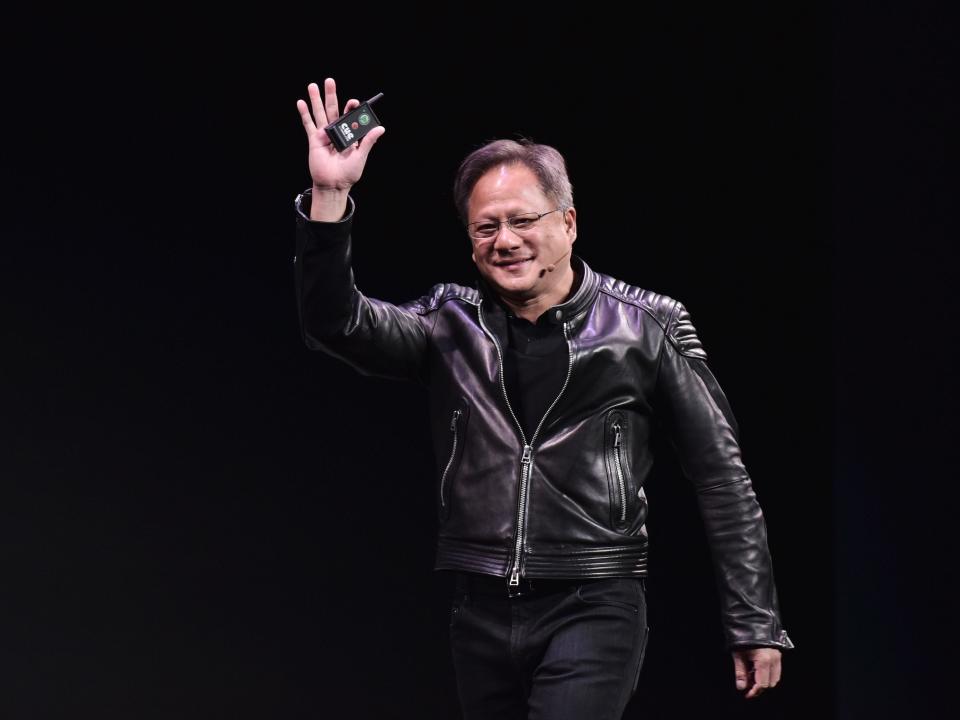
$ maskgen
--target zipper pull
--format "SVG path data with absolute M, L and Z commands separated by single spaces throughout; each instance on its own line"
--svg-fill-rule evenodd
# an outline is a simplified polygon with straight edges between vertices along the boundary
M 450 427 L 451 432 L 455 430 L 458 419 L 461 414 L 461 410 L 459 409 L 454 411 L 451 422 Z
M 509 581 L 508 586 L 515 587 L 519 585 L 519 572 L 516 568 L 512 573 Z
M 615 433 L 614 440 L 614 448 L 619 448 L 621 444 L 621 426 L 619 422 L 615 422 L 612 427 Z
M 524 464 L 530 464 L 532 459 L 532 447 L 529 445 L 525 445 L 523 451 L 521 462 Z

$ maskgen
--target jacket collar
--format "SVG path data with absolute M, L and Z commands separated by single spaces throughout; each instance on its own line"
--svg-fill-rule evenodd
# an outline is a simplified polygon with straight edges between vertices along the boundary
M 600 286 L 599 277 L 578 255 L 571 255 L 571 263 L 580 278 L 579 286 L 570 298 L 561 304 L 555 305 L 546 311 L 543 321 L 553 324 L 563 324 L 567 322 L 577 320 L 592 304 Z M 481 275 L 478 279 L 478 288 L 482 296 L 488 300 L 487 306 L 499 308 L 498 297 L 495 292 Z

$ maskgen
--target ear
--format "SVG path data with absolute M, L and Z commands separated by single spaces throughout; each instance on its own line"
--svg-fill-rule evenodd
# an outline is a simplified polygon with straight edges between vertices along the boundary
M 569 207 L 564 213 L 564 217 L 565 231 L 571 243 L 575 242 L 577 235 L 576 210 L 574 207 Z

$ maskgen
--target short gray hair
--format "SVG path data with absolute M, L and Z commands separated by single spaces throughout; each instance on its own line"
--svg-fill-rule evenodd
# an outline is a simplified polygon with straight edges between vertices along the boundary
M 491 169 L 503 165 L 523 165 L 530 169 L 538 178 L 541 191 L 546 195 L 552 196 L 564 210 L 573 206 L 572 187 L 568 177 L 566 163 L 562 155 L 553 147 L 536 143 L 524 137 L 519 140 L 502 139 L 491 142 L 470 153 L 462 162 L 457 172 L 454 183 L 454 201 L 462 222 L 467 223 L 469 197 L 480 178 Z

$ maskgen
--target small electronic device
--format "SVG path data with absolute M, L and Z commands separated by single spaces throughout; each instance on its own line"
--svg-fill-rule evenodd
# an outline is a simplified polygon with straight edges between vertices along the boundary
M 324 128 L 338 152 L 342 152 L 352 145 L 356 143 L 380 123 L 370 106 L 382 97 L 384 93 L 379 93 L 373 97 L 339 118 Z

